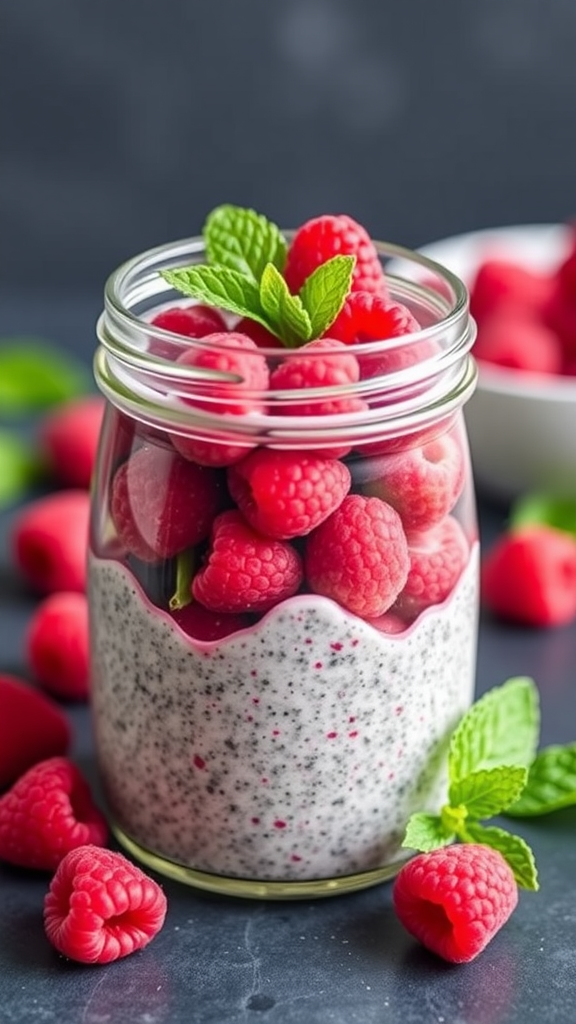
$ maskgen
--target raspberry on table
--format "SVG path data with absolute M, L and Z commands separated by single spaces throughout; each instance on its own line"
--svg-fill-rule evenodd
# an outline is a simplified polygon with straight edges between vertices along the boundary
M 379 499 L 353 494 L 347 496 L 336 511 L 309 536 L 305 552 L 305 574 L 312 591 L 334 600 L 359 617 L 374 618 L 383 615 L 392 605 L 404 586 L 408 575 L 409 561 L 407 541 L 399 515 L 392 507 Z
M 398 599 L 396 611 L 413 618 L 426 608 L 444 601 L 452 591 L 467 563 L 469 554 L 469 545 L 463 530 L 457 520 L 449 515 L 428 530 L 417 533 L 408 534 L 408 546 L 410 566 L 406 583 Z
M 357 345 L 412 335 L 420 331 L 420 325 L 407 307 L 388 298 L 368 292 L 357 291 L 348 295 L 340 312 L 325 335 L 340 340 L 347 345 Z M 408 342 L 388 350 L 358 356 L 361 377 L 364 379 L 397 372 L 433 356 L 438 350 L 438 345 L 430 340 Z
M 182 608 L 171 612 L 171 616 L 181 629 L 189 636 L 200 641 L 209 642 L 221 639 L 250 626 L 251 620 L 249 616 L 238 613 L 224 613 L 211 611 L 196 601 L 193 601 Z
M 120 853 L 85 844 L 71 851 L 60 863 L 44 901 L 44 925 L 47 938 L 60 954 L 82 963 L 109 963 L 143 948 L 158 934 L 165 920 L 167 905 L 165 894 L 159 885 Z
M 68 720 L 59 707 L 47 696 L 17 678 L 0 673 L 0 790 L 10 785 L 37 762 L 66 753 L 70 744 L 71 732 Z
M 541 627 L 565 625 L 576 618 L 576 542 L 572 536 L 544 524 L 534 524 L 510 531 L 502 535 L 488 552 L 483 561 L 481 576 L 481 593 L 484 604 L 497 616 L 520 624 Z
M 130 456 L 116 471 L 111 488 L 110 512 L 120 542 L 127 552 L 147 563 L 169 558 L 205 539 L 209 532 L 214 516 L 225 502 L 225 488 L 223 478 L 213 469 L 198 465 L 183 458 L 171 448 L 145 444 Z
M 30 620 L 26 636 L 27 659 L 34 676 L 43 687 L 57 697 L 79 700 L 87 699 L 89 695 L 89 644 L 88 605 L 86 595 L 75 592 L 61 591 L 49 596 L 37 606 Z
M 252 612 L 265 611 L 296 593 L 302 581 L 301 559 L 296 550 L 284 541 L 265 538 L 252 529 L 237 510 L 222 512 L 214 522 L 211 543 L 206 562 L 195 577 L 192 584 L 193 597 L 209 609 L 218 612 Z
M 420 446 L 395 454 L 380 457 L 370 466 L 371 476 L 362 488 L 364 493 L 378 497 L 392 505 L 400 514 L 406 532 L 427 530 L 444 518 L 454 507 L 463 489 L 465 478 L 465 464 L 462 448 L 457 438 L 452 434 L 441 434 Z M 363 472 L 368 473 L 368 464 Z
M 152 325 L 182 337 L 195 339 L 204 337 L 215 332 L 222 332 L 227 330 L 226 320 L 218 310 L 205 304 L 192 304 L 185 306 L 174 306 L 160 312 L 151 321 Z M 154 337 L 149 340 L 148 350 L 155 355 L 168 359 L 175 358 L 179 350 L 174 344 L 167 340 Z
M 287 539 L 308 534 L 331 514 L 340 504 L 350 489 L 351 478 L 349 469 L 340 461 L 292 451 L 279 451 L 260 448 L 228 470 L 228 483 L 230 494 L 251 526 L 260 533 L 273 538 Z
M 89 787 L 78 767 L 66 757 L 55 757 L 37 763 L 18 779 L 11 789 L 0 798 L 0 859 L 21 867 L 50 871 L 55 870 L 62 859 L 71 850 L 87 843 L 104 846 L 108 838 L 108 827 L 103 815 L 94 803 Z
M 289 248 L 285 270 L 285 278 L 292 293 L 298 293 L 305 281 L 317 267 L 337 255 L 352 255 L 356 257 L 352 281 L 352 289 L 387 295 L 387 288 L 384 273 L 376 248 L 365 228 L 347 215 L 323 215 L 307 221 L 297 230 Z
M 537 373 L 556 374 L 561 372 L 563 355 L 561 343 L 557 335 L 550 327 L 529 318 L 524 311 L 514 307 L 507 307 L 488 316 L 481 324 L 474 347 L 474 354 L 478 361 L 509 368 Z
M 87 490 L 71 489 L 43 497 L 28 503 L 16 517 L 11 538 L 11 548 L 14 563 L 31 586 L 39 592 L 47 594 L 55 591 L 68 590 L 83 592 L 86 588 L 86 558 L 90 510 L 90 498 Z
M 49 412 L 42 421 L 39 432 L 39 446 L 50 473 L 60 483 L 71 488 L 89 488 L 95 464 L 98 444 L 105 406 L 105 400 L 100 396 L 89 395 L 70 401 Z
M 461 844 L 438 849 L 414 857 L 399 872 L 393 887 L 393 905 L 399 919 L 408 932 L 430 950 L 451 963 L 468 963 L 481 952 L 510 917 L 518 902 L 518 891 L 512 870 L 499 851 L 480 844 Z

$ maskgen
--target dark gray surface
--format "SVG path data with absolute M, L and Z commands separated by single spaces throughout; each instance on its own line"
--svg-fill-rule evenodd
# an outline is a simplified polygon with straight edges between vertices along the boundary
M 511 1024 L 573 1024 L 576 1017 L 576 846 L 574 842 L 576 810 L 530 825 L 520 822 L 517 827 L 533 846 L 540 866 L 541 892 L 521 894 L 518 911 L 474 964 L 451 968 L 419 948 L 398 924 L 391 910 L 391 886 L 387 884 L 355 895 L 313 902 L 287 903 L 243 902 L 210 897 L 166 881 L 169 911 L 164 930 L 145 951 L 106 967 L 85 967 L 65 962 L 54 953 L 44 937 L 41 914 L 48 878 L 0 866 L 0 1024 L 248 1024 L 260 1021 L 270 1024 Z M 478 685 L 480 692 L 514 674 L 533 674 L 540 687 L 543 710 L 543 744 L 576 739 L 576 627 L 539 633 L 508 629 L 483 620 L 481 628 Z M 8 330 L 37 330 L 88 357 L 92 346 L 91 323 L 99 302 L 71 302 L 67 311 L 56 303 L 33 307 L 7 301 L 0 306 L 0 337 Z M 9 564 L 8 535 L 14 512 L 0 516 L 0 670 L 25 673 L 23 635 L 36 599 L 21 585 Z M 93 782 L 95 777 L 88 713 L 85 707 L 69 707 L 75 730 L 74 755 Z M 483 538 L 490 540 L 504 522 L 503 511 L 483 507 Z

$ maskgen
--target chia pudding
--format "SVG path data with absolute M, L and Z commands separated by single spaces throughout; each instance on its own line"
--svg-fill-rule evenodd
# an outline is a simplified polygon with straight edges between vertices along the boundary
M 392 865 L 406 854 L 400 847 L 408 818 L 414 810 L 437 812 L 446 798 L 445 754 L 448 735 L 472 701 L 475 669 L 478 545 L 474 543 L 466 568 L 445 602 L 427 609 L 400 635 L 388 635 L 316 593 L 299 595 L 278 603 L 254 625 L 218 641 L 200 642 L 185 634 L 170 615 L 151 603 L 130 570 L 116 560 L 90 556 L 90 574 L 93 662 L 93 711 L 100 767 L 113 820 L 126 835 L 148 851 L 195 870 L 238 879 L 298 881 L 338 878 Z

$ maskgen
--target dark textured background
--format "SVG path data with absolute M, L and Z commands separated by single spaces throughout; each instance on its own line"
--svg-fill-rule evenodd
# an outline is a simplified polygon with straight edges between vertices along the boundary
M 347 211 L 364 221 L 374 235 L 415 245 L 458 231 L 501 223 L 556 220 L 576 214 L 576 2 L 568 0 L 268 0 L 4 0 L 0 34 L 0 286 L 100 292 L 104 277 L 118 262 L 142 248 L 198 231 L 208 209 L 222 200 L 254 205 L 287 226 L 315 213 Z

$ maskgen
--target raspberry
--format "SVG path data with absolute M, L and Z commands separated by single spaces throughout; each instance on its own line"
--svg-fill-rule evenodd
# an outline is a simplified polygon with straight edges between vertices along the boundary
M 393 903 L 397 916 L 408 932 L 428 949 L 451 963 L 465 963 L 474 959 L 487 945 L 512 914 L 518 902 L 518 892 L 513 872 L 499 851 L 480 844 L 466 844 L 446 847 L 416 856 L 403 867 L 396 878 L 393 889 Z
M 39 445 L 50 472 L 58 482 L 66 486 L 76 488 L 89 488 L 96 457 L 97 449 L 105 404 L 104 399 L 98 396 L 90 396 L 68 402 L 47 415 L 42 422 L 39 435 Z
M 75 592 L 62 591 L 51 595 L 38 605 L 29 623 L 26 640 L 28 661 L 35 677 L 53 695 L 67 699 L 87 699 L 89 692 L 89 656 L 88 607 L 86 595 Z
M 403 632 L 408 628 L 408 624 L 402 617 L 390 609 L 382 615 L 376 618 L 367 620 L 373 627 L 386 634 L 395 635 Z
M 576 301 L 569 299 L 558 285 L 554 289 L 545 308 L 543 318 L 546 325 L 556 333 L 565 351 L 565 356 L 576 354 Z
M 414 618 L 426 607 L 440 603 L 448 597 L 465 567 L 470 549 L 464 533 L 456 518 L 448 516 L 429 530 L 408 535 L 408 543 L 410 566 L 407 581 L 398 601 L 397 610 Z
M 266 539 L 255 532 L 246 524 L 240 512 L 233 510 L 222 513 L 214 522 L 211 546 L 206 563 L 193 580 L 192 588 L 193 596 L 209 609 L 219 612 L 265 611 L 297 592 L 302 580 L 302 570 L 300 556 L 290 545 L 282 541 Z
M 305 281 L 316 268 L 336 255 L 354 255 L 356 259 L 352 282 L 352 289 L 386 295 L 387 291 L 384 273 L 376 249 L 365 228 L 346 215 L 324 215 L 308 221 L 298 229 L 289 248 L 285 272 L 285 278 L 291 291 L 298 293 Z
M 31 586 L 39 592 L 46 593 L 63 590 L 84 591 L 86 586 L 86 561 L 90 507 L 88 491 L 75 489 L 52 494 L 29 503 L 16 518 L 11 540 L 12 556 L 16 565 Z
M 453 508 L 462 491 L 465 477 L 464 457 L 459 443 L 452 434 L 443 434 L 420 446 L 395 455 L 385 456 L 375 462 L 377 476 L 363 487 L 364 493 L 381 498 L 393 506 L 401 516 L 406 532 L 427 530 L 445 517 Z
M 250 626 L 251 622 L 249 616 L 240 614 L 227 614 L 210 611 L 202 605 L 194 601 L 184 607 L 171 613 L 172 617 L 183 631 L 194 639 L 202 641 L 214 641 L 223 638 Z
M 270 387 L 272 391 L 287 391 L 311 388 L 323 388 L 330 389 L 357 383 L 360 377 L 359 365 L 355 356 L 347 350 L 345 344 L 335 339 L 324 338 L 310 342 L 300 348 L 297 355 L 280 363 L 272 372 L 270 378 Z M 283 415 L 306 416 L 334 415 L 361 411 L 366 408 L 366 403 L 354 397 L 339 397 L 323 398 L 321 396 L 305 402 L 299 398 L 294 402 L 280 403 L 279 410 Z
M 222 480 L 216 471 L 185 460 L 171 449 L 146 444 L 132 455 L 116 472 L 112 486 L 110 504 L 111 515 L 121 543 L 127 551 L 143 561 L 150 562 L 168 558 L 206 538 L 209 532 L 214 516 L 224 503 L 224 489 Z
M 193 304 L 186 306 L 174 306 L 162 311 L 151 320 L 151 324 L 155 326 L 184 338 L 202 338 L 214 332 L 227 331 L 226 323 L 221 313 L 215 308 L 201 304 Z M 148 350 L 155 355 L 167 359 L 174 359 L 181 351 L 180 347 L 167 340 L 152 337 L 149 341 Z
M 409 564 L 407 543 L 400 518 L 394 509 L 379 499 L 354 494 L 346 497 L 338 509 L 309 536 L 305 554 L 305 573 L 312 590 L 334 600 L 358 616 L 373 618 L 383 615 L 394 602 L 406 582 Z
M 474 355 L 480 361 L 514 369 L 539 373 L 560 373 L 562 360 L 562 348 L 556 333 L 546 326 L 531 319 L 522 311 L 513 307 L 506 307 L 486 318 L 480 327 L 474 349 Z
M 246 335 L 254 341 L 258 348 L 278 348 L 282 349 L 284 347 L 280 339 L 257 321 L 253 320 L 248 317 L 244 317 L 237 322 L 234 327 L 234 331 Z
M 481 263 L 470 286 L 470 308 L 472 314 L 479 324 L 490 314 L 495 312 L 503 303 L 511 303 L 533 314 L 540 313 L 548 301 L 553 280 L 548 276 L 533 271 L 511 260 L 490 258 Z
M 286 539 L 307 534 L 321 523 L 338 507 L 350 488 L 350 472 L 344 464 L 334 459 L 320 458 L 303 453 L 259 449 L 228 471 L 228 481 L 230 494 L 252 527 L 259 532 L 273 538 Z
M 64 757 L 55 757 L 37 763 L 18 779 L 11 789 L 0 798 L 0 859 L 22 867 L 44 870 L 55 870 L 62 859 L 70 850 L 88 843 L 104 846 L 108 837 L 108 829 L 105 818 L 94 803 L 87 783 L 76 765 Z
M 67 719 L 57 705 L 46 696 L 12 676 L 0 674 L 0 790 L 12 784 L 17 778 L 39 761 L 67 753 L 70 741 L 70 727 Z
M 44 926 L 49 942 L 63 955 L 81 963 L 109 963 L 145 947 L 162 928 L 167 910 L 166 898 L 160 886 L 121 854 L 91 845 L 84 845 L 71 851 L 60 863 L 44 901 Z
M 400 337 L 420 331 L 420 325 L 406 307 L 387 298 L 366 292 L 352 292 L 347 298 L 342 309 L 327 333 L 331 337 L 342 341 L 347 345 L 362 344 Z M 432 356 L 437 350 L 436 344 L 430 341 L 420 341 L 403 345 L 386 351 L 357 357 L 363 379 L 396 372 Z
M 522 624 L 542 627 L 568 624 L 576 615 L 576 541 L 569 535 L 546 525 L 540 524 L 522 527 L 501 536 L 485 557 L 482 568 L 482 594 L 485 605 L 502 618 Z

